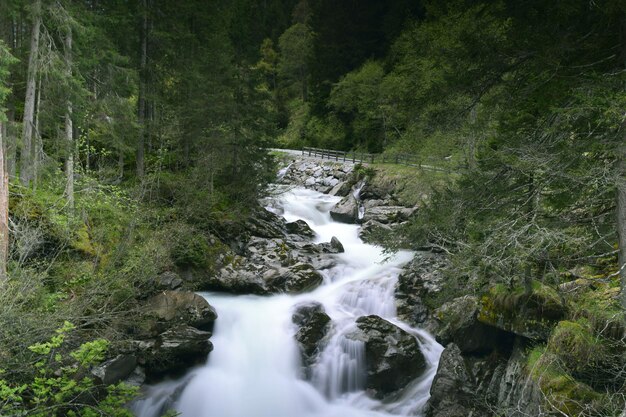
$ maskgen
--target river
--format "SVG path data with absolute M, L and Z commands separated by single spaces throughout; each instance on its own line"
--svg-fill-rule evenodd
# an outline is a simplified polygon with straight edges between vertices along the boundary
M 158 417 L 170 406 L 184 417 L 377 417 L 421 415 L 429 396 L 429 390 L 443 348 L 425 331 L 410 327 L 396 318 L 394 287 L 401 269 L 413 256 L 412 252 L 402 251 L 389 258 L 380 247 L 363 243 L 358 237 L 358 226 L 334 222 L 328 211 L 340 199 L 299 187 L 278 195 L 268 208 L 282 214 L 287 221 L 305 220 L 316 233 L 316 242 L 327 242 L 335 235 L 342 243 L 346 252 L 337 255 L 337 265 L 323 272 L 325 283 L 312 292 L 298 295 L 241 296 L 212 293 L 201 293 L 216 309 L 219 315 L 211 339 L 215 347 L 206 364 L 192 370 L 184 377 L 175 381 L 166 381 L 146 389 L 145 399 L 135 403 L 134 410 L 139 417 Z M 375 313 L 417 337 L 427 363 L 426 372 L 406 388 L 402 394 L 391 402 L 383 402 L 369 398 L 364 391 L 364 344 L 345 338 L 346 334 L 356 329 L 355 318 Z M 315 300 L 323 304 L 333 323 L 327 344 L 312 369 L 310 382 L 303 379 L 298 347 L 294 338 L 295 328 L 290 320 L 296 304 Z

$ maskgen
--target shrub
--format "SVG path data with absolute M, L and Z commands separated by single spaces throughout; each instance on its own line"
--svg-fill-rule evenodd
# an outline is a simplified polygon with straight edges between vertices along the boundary
M 136 389 L 122 383 L 105 387 L 98 386 L 89 373 L 90 368 L 103 360 L 108 344 L 105 340 L 100 339 L 85 343 L 67 354 L 63 354 L 63 347 L 67 334 L 75 328 L 67 321 L 48 342 L 34 344 L 28 348 L 41 358 L 34 364 L 33 378 L 17 385 L 0 378 L 0 415 L 45 417 L 50 416 L 73 416 L 92 417 L 104 415 L 115 417 L 129 417 L 133 414 L 124 407 L 135 395 Z

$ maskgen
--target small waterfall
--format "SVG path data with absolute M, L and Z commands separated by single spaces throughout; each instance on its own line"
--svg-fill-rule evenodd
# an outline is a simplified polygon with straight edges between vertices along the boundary
M 404 250 L 387 260 L 382 248 L 363 243 L 358 237 L 358 226 L 333 222 L 328 211 L 340 199 L 309 190 L 297 188 L 283 194 L 272 202 L 272 207 L 289 221 L 304 219 L 316 233 L 316 242 L 327 242 L 334 236 L 338 237 L 345 249 L 344 253 L 336 255 L 336 266 L 322 272 L 326 278 L 324 284 L 310 293 L 298 295 L 246 296 L 206 293 L 201 294 L 217 309 L 220 316 L 216 323 L 212 339 L 215 349 L 204 366 L 194 369 L 183 380 L 165 382 L 149 388 L 144 399 L 133 408 L 139 417 L 156 417 L 163 414 L 164 406 L 171 405 L 185 417 L 368 417 L 419 416 L 428 400 L 430 387 L 443 348 L 425 331 L 410 327 L 396 318 L 394 287 L 401 269 L 414 255 Z M 427 362 L 427 369 L 419 379 L 410 384 L 396 400 L 385 403 L 369 398 L 363 390 L 365 379 L 365 353 L 364 344 L 347 336 L 356 330 L 355 320 L 362 315 L 376 314 L 395 324 L 416 337 Z M 332 327 L 325 346 L 311 370 L 311 382 L 301 379 L 301 366 L 291 318 L 295 304 L 311 301 L 321 302 L 332 319 Z M 354 190 L 357 200 L 363 185 Z
M 285 167 L 279 170 L 277 175 L 277 179 L 280 180 L 284 177 L 289 170 L 293 164 L 293 163 L 294 162 L 290 163 Z
M 360 198 L 360 194 L 362 190 L 365 185 L 365 180 L 361 180 L 357 185 L 353 193 L 353 197 L 354 197 L 357 203 L 358 207 L 357 217 L 359 221 L 363 219 L 365 214 L 365 208 Z

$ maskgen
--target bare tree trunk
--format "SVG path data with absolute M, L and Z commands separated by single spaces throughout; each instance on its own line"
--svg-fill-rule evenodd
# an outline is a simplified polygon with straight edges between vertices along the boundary
M 66 183 L 66 188 L 65 190 L 69 212 L 73 214 L 74 208 L 74 140 L 73 136 L 72 107 L 72 101 L 68 97 L 65 118 L 65 135 L 67 150 L 67 155 L 65 163 Z M 72 32 L 71 27 L 68 27 L 65 42 L 65 51 L 66 75 L 69 79 L 72 75 Z
M 41 0 L 34 0 L 32 4 L 32 27 L 29 57 L 27 83 L 22 131 L 22 143 L 20 173 L 20 180 L 23 186 L 29 186 L 32 179 L 32 138 L 35 107 L 36 91 L 36 83 L 38 68 L 39 35 L 41 23 Z
M 618 239 L 618 246 L 619 250 L 618 254 L 619 268 L 619 272 L 621 284 L 621 294 L 620 298 L 622 307 L 626 310 L 626 121 L 622 123 L 622 140 L 617 149 L 618 165 L 616 191 L 617 195 L 616 208 L 616 219 Z M 626 68 L 626 16 L 622 18 L 621 43 L 621 56 L 624 67 Z
M 17 139 L 16 141 L 17 130 L 15 120 L 15 112 L 12 104 L 10 104 L 7 113 L 7 121 L 5 125 L 5 130 L 6 134 L 4 137 L 5 149 L 6 151 L 5 158 L 8 174 L 10 179 L 14 179 L 16 177 Z
M 138 103 L 138 108 L 139 136 L 137 146 L 137 176 L 142 179 L 144 172 L 144 145 L 146 130 L 145 123 L 146 101 L 146 77 L 147 55 L 147 33 L 148 29 L 147 0 L 142 0 L 143 14 L 142 22 L 141 39 L 140 73 L 140 79 Z
M 9 192 L 8 188 L 9 184 L 8 178 L 7 165 L 5 158 L 5 152 L 6 148 L 4 138 L 2 134 L 3 130 L 3 123 L 0 121 L 0 288 L 7 282 L 7 266 L 9 243 L 8 214 L 9 206 Z
M 41 75 L 37 83 L 36 93 L 36 97 L 34 129 L 34 141 L 32 144 L 31 160 L 32 164 L 32 176 L 33 188 L 37 189 L 39 170 L 43 156 L 43 143 L 40 131 L 40 123 L 41 93 Z
M 119 151 L 118 164 L 119 174 L 118 174 L 120 181 L 123 179 L 124 175 L 124 173 L 125 159 L 123 150 L 120 149 Z

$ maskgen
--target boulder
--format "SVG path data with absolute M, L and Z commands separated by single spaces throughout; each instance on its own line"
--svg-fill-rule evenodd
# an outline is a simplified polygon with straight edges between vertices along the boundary
M 330 210 L 330 214 L 332 218 L 336 221 L 347 223 L 356 223 L 358 219 L 358 215 L 359 203 L 352 193 L 350 193 L 339 202 Z
M 381 205 L 365 209 L 363 217 L 363 222 L 374 221 L 385 224 L 396 223 L 407 221 L 411 215 L 415 212 L 416 208 L 410 208 L 399 206 L 385 206 Z
M 128 378 L 134 371 L 138 362 L 136 356 L 127 354 L 117 355 L 115 358 L 106 361 L 92 369 L 91 372 L 97 379 L 98 383 L 106 386 L 115 384 Z
M 344 248 L 342 244 L 337 237 L 333 236 L 331 239 L 330 243 L 330 247 L 335 251 L 332 253 L 342 253 L 345 251 Z
M 413 380 L 421 375 L 425 369 L 426 363 L 416 338 L 400 328 L 376 315 L 360 317 L 356 320 L 357 330 L 349 334 L 348 338 L 361 341 L 365 344 L 366 364 L 367 371 L 366 380 L 366 387 L 371 395 L 376 398 L 381 399 L 403 388 Z
M 249 219 L 246 223 L 246 230 L 253 236 L 264 238 L 280 238 L 284 237 L 286 233 L 285 222 L 283 218 L 264 208 L 259 208 Z
M 179 288 L 183 284 L 183 280 L 177 273 L 170 271 L 166 271 L 155 277 L 152 283 L 155 289 L 160 291 L 165 290 L 174 290 Z
M 479 310 L 477 318 L 481 322 L 524 337 L 538 341 L 546 341 L 558 321 L 565 317 L 567 310 L 567 306 L 559 293 L 550 287 L 535 281 L 532 286 L 532 290 L 529 294 L 522 288 L 509 289 L 499 286 L 494 287 L 481 297 Z
M 273 292 L 300 293 L 311 290 L 323 283 L 323 277 L 312 265 L 305 263 L 298 263 L 287 268 L 282 268 L 278 269 L 272 274 L 266 276 L 268 288 Z
M 315 237 L 315 233 L 310 227 L 304 220 L 297 220 L 286 224 L 286 228 L 288 233 L 293 234 L 300 236 L 312 238 Z
M 488 353 L 496 349 L 508 351 L 511 347 L 514 339 L 513 334 L 485 324 L 478 321 L 479 301 L 477 297 L 467 295 L 453 300 L 444 304 L 436 310 L 434 315 L 441 325 L 437 334 L 437 340 L 445 346 L 452 341 L 463 353 Z
M 317 244 L 306 244 L 299 247 L 304 253 L 317 254 L 335 254 L 344 252 L 344 248 L 341 242 L 337 238 L 333 236 L 330 242 L 328 242 Z
M 295 338 L 299 345 L 306 374 L 323 347 L 323 341 L 331 325 L 331 319 L 325 312 L 323 305 L 317 302 L 310 302 L 301 304 L 295 306 L 295 311 L 292 317 L 292 321 L 298 328 Z
M 369 243 L 375 243 L 374 241 L 377 235 L 380 234 L 391 231 L 393 226 L 386 224 L 384 224 L 374 220 L 370 220 L 364 223 L 363 223 L 359 230 L 359 236 L 364 242 Z
M 441 291 L 444 278 L 442 271 L 449 265 L 445 255 L 428 252 L 418 252 L 410 263 L 405 266 L 405 270 L 399 275 L 395 291 L 396 304 L 399 318 L 414 326 L 418 326 L 433 331 L 437 327 L 437 323 L 431 319 L 428 307 L 422 300 L 436 298 Z
M 146 374 L 150 379 L 160 378 L 165 375 L 175 375 L 180 374 L 190 367 L 206 360 L 207 355 L 214 348 L 209 340 L 211 333 L 186 325 L 178 325 L 167 330 L 159 335 L 155 339 L 137 342 L 136 347 L 140 354 L 139 363 L 145 366 Z
M 332 196 L 336 196 L 343 197 L 347 196 L 350 193 L 351 189 L 351 185 L 349 182 L 345 181 L 340 181 L 330 190 L 328 194 Z
M 143 310 L 145 316 L 149 319 L 152 331 L 160 332 L 174 324 L 186 324 L 193 327 L 204 330 L 212 330 L 213 322 L 217 319 L 217 314 L 214 308 L 202 297 L 192 292 L 184 291 L 164 291 L 149 299 L 145 304 Z
M 467 368 L 459 347 L 452 343 L 445 348 L 440 358 L 437 372 L 433 380 L 430 392 L 431 396 L 428 402 L 427 417 L 455 417 L 480 416 L 485 415 L 473 413 L 474 409 L 475 389 L 470 372 Z
M 241 257 L 235 257 L 234 262 L 221 269 L 218 273 L 213 276 L 209 277 L 204 286 L 204 289 L 215 291 L 220 291 L 235 294 L 252 294 L 263 295 L 268 294 L 268 289 L 262 275 L 257 271 L 244 269 L 248 264 Z

